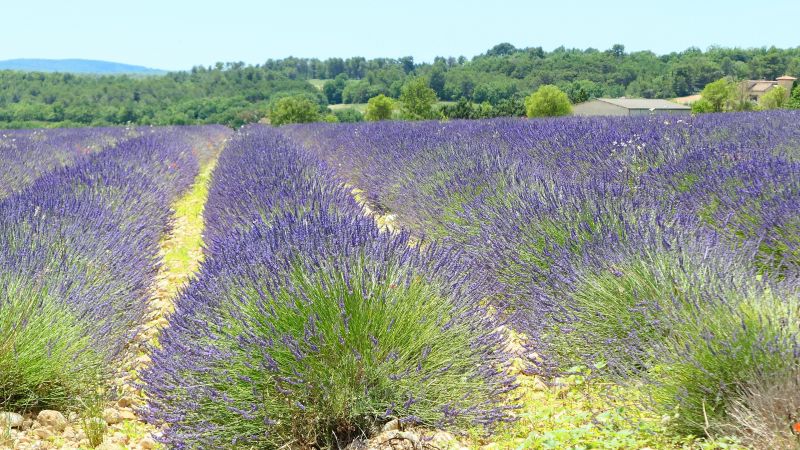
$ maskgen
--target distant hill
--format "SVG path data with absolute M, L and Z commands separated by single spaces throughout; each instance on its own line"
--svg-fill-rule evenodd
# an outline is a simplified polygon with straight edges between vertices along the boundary
M 106 61 L 78 59 L 64 59 L 60 60 L 48 59 L 13 59 L 9 60 L 0 61 L 0 70 L 30 71 L 45 72 L 58 72 L 107 75 L 118 74 L 157 75 L 168 73 L 167 71 L 139 66 Z

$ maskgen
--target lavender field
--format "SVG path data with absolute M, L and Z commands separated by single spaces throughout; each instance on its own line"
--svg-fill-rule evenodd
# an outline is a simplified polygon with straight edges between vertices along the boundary
M 676 117 L 525 119 L 248 126 L 233 132 L 217 126 L 1 132 L 0 145 L 0 448 L 87 448 L 106 444 L 124 448 L 485 448 L 797 448 L 800 413 L 800 114 L 786 111 Z M 202 219 L 202 245 L 165 252 L 165 245 L 185 228 L 182 213 Z M 163 272 L 174 252 L 179 260 L 203 263 L 188 283 Z M 53 426 L 42 413 L 62 415 L 67 425 Z M 126 373 L 126 391 L 116 388 L 121 371 Z M 178 296 L 162 294 L 171 283 Z M 213 169 L 209 185 L 199 181 Z
M 133 130 L 120 127 L 118 128 L 95 128 L 48 130 L 5 130 L 0 133 L 0 148 L 3 164 L 0 170 L 0 198 L 5 197 L 16 191 L 26 187 L 41 175 L 58 168 L 71 165 L 83 155 L 91 154 L 105 147 L 110 146 L 130 135 L 135 134 Z

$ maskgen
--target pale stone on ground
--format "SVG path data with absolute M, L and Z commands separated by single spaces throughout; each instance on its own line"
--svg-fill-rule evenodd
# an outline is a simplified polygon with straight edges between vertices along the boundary
M 23 426 L 24 419 L 22 415 L 10 412 L 0 412 L 0 429 L 13 428 L 19 428 Z
M 58 411 L 48 410 L 43 410 L 38 414 L 37 419 L 39 423 L 46 427 L 52 427 L 53 431 L 59 432 L 63 431 L 66 427 L 68 422 L 64 415 Z
M 119 413 L 116 409 L 110 408 L 105 408 L 102 415 L 106 423 L 110 425 L 116 424 L 122 421 Z

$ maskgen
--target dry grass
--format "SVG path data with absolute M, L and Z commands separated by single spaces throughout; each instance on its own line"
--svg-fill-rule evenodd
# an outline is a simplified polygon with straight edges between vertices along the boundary
M 730 422 L 723 426 L 726 432 L 739 435 L 743 443 L 754 448 L 767 448 L 775 450 L 790 450 L 800 448 L 800 439 L 792 428 L 793 424 L 800 423 L 800 371 L 796 370 L 780 377 L 764 379 L 752 383 L 744 388 L 743 396 L 734 403 L 730 411 Z

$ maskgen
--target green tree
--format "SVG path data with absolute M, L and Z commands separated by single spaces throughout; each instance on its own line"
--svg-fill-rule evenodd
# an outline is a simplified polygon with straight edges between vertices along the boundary
M 791 98 L 787 102 L 786 107 L 793 109 L 800 109 L 800 84 L 794 88 Z
M 695 113 L 707 113 L 714 112 L 714 108 L 712 104 L 706 98 L 701 98 L 691 104 L 692 112 Z
M 323 92 L 327 98 L 330 104 L 339 104 L 343 102 L 343 93 L 348 81 L 348 76 L 343 73 L 338 75 L 337 75 L 335 79 L 326 81 L 323 86 Z
M 395 99 L 400 97 L 405 84 L 415 76 L 424 76 L 439 99 L 456 101 L 463 96 L 470 101 L 472 107 L 447 112 L 459 115 L 516 115 L 523 98 L 517 98 L 521 92 L 528 94 L 538 86 L 552 84 L 566 92 L 573 104 L 592 97 L 622 97 L 670 98 L 698 93 L 708 84 L 726 76 L 732 79 L 773 79 L 776 75 L 800 73 L 800 47 L 785 49 L 737 49 L 713 47 L 705 51 L 695 48 L 660 56 L 648 51 L 629 51 L 619 44 L 605 51 L 589 48 L 584 50 L 560 48 L 546 53 L 541 47 L 520 49 L 504 42 L 475 57 L 436 58 L 432 64 L 417 64 L 409 57 L 398 59 L 332 58 L 325 60 L 290 57 L 251 67 L 237 62 L 194 67 L 187 71 L 145 77 L 115 76 L 88 76 L 65 73 L 44 73 L 0 71 L 0 128 L 27 126 L 64 126 L 133 123 L 153 125 L 219 123 L 235 126 L 260 119 L 281 96 L 304 95 L 316 103 L 366 103 L 368 99 L 383 94 Z M 752 109 L 755 105 L 746 93 L 737 88 L 732 100 L 722 102 L 722 110 Z M 311 78 L 329 79 L 322 91 L 306 81 Z M 800 97 L 793 95 L 784 107 L 800 108 Z M 491 113 L 485 110 L 483 102 L 491 104 Z
M 400 98 L 403 105 L 403 114 L 406 119 L 419 120 L 434 119 L 437 115 L 434 106 L 438 99 L 434 90 L 429 87 L 424 78 L 414 78 L 406 83 L 403 87 Z
M 444 88 L 446 80 L 445 74 L 445 70 L 444 65 L 440 64 L 436 64 L 433 68 L 430 73 L 429 77 L 429 85 L 435 92 L 438 97 L 442 97 L 444 92 Z
M 382 94 L 369 99 L 367 105 L 364 117 L 367 121 L 376 121 L 387 120 L 391 118 L 394 107 L 394 101 L 390 98 Z
M 361 103 L 367 102 L 369 98 L 382 94 L 386 94 L 389 92 L 382 85 L 372 85 L 368 80 L 360 80 L 358 81 L 349 82 L 343 90 L 342 103 L 348 104 Z
M 345 123 L 349 123 L 362 122 L 364 119 L 364 115 L 355 108 L 348 108 L 346 109 L 333 111 L 334 116 L 335 115 L 339 122 Z
M 496 45 L 486 52 L 486 56 L 504 56 L 513 54 L 517 49 L 511 44 L 506 42 L 502 43 Z
M 524 99 L 520 96 L 514 96 L 514 97 L 500 101 L 493 109 L 492 114 L 493 117 L 524 117 L 526 114 L 526 109 Z
M 736 85 L 730 78 L 723 78 L 710 83 L 705 86 L 701 93 L 702 98 L 706 100 L 711 106 L 711 112 L 721 112 L 728 109 L 731 109 L 736 96 Z
M 625 56 L 625 46 L 620 44 L 614 44 L 610 50 L 609 51 L 613 56 L 617 58 L 621 58 Z
M 552 85 L 544 85 L 525 99 L 525 106 L 527 117 L 531 118 L 536 117 L 541 117 L 564 116 L 571 113 L 571 104 L 567 95 L 557 87 Z
M 474 104 L 464 97 L 461 97 L 456 104 L 443 106 L 442 112 L 447 119 L 473 119 L 480 118 L 477 109 Z
M 292 123 L 305 123 L 318 121 L 320 118 L 318 105 L 304 96 L 291 96 L 279 99 L 274 105 L 269 115 L 270 123 L 275 126 Z
M 593 98 L 603 97 L 603 93 L 602 86 L 590 80 L 577 80 L 566 85 L 564 90 L 567 93 L 570 100 L 573 104 L 585 102 Z
M 759 106 L 765 110 L 782 108 L 786 105 L 788 98 L 788 91 L 782 86 L 776 86 L 763 95 L 759 100 Z
M 415 65 L 414 60 L 412 56 L 405 56 L 407 57 L 402 57 L 398 60 L 400 63 L 403 70 L 406 74 L 410 74 L 415 69 Z

